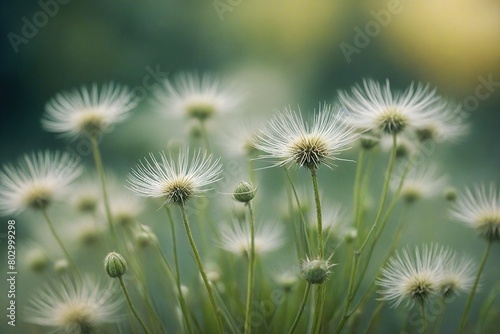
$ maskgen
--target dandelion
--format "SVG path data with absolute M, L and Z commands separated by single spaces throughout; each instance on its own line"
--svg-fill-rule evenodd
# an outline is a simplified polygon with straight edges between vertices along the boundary
M 164 204 L 172 204 L 183 205 L 186 201 L 206 191 L 206 186 L 214 183 L 220 180 L 220 174 L 222 170 L 219 160 L 213 161 L 211 155 L 204 153 L 200 150 L 194 153 L 191 162 L 189 160 L 190 156 L 188 148 L 180 153 L 177 161 L 173 161 L 171 156 L 169 160 L 163 152 L 160 156 L 161 161 L 159 161 L 150 153 L 150 161 L 141 162 L 136 169 L 131 171 L 128 178 L 129 186 L 128 188 L 138 195 L 143 197 L 160 198 L 164 199 Z
M 50 260 L 42 247 L 37 245 L 31 242 L 27 247 L 26 253 L 24 256 L 24 261 L 31 270 L 36 273 L 40 273 L 44 272 L 47 267 L 50 263 Z
M 443 190 L 446 183 L 446 177 L 442 175 L 438 175 L 437 167 L 433 165 L 430 165 L 423 168 L 417 168 L 410 171 L 404 180 L 399 195 L 406 203 L 413 203 L 418 200 L 431 197 L 437 195 Z M 393 191 L 397 191 L 399 186 L 401 177 L 392 179 L 391 186 Z
M 101 200 L 101 196 L 99 186 L 96 179 L 91 177 L 86 177 L 73 186 L 70 198 L 70 202 L 77 212 L 84 214 L 94 214 L 99 207 Z
M 321 165 L 326 165 L 332 169 L 339 153 L 348 149 L 358 136 L 339 116 L 340 111 L 335 112 L 330 105 L 324 104 L 315 115 L 312 123 L 306 123 L 300 114 L 291 109 L 287 109 L 281 114 L 273 118 L 267 127 L 258 135 L 254 147 L 268 154 L 259 157 L 277 160 L 272 166 L 285 166 L 294 163 L 301 167 L 305 167 L 311 170 L 316 169 Z
M 448 102 L 445 108 L 440 113 L 436 113 L 434 117 L 423 120 L 415 128 L 415 132 L 419 141 L 423 142 L 428 140 L 437 141 L 456 141 L 462 137 L 467 133 L 468 129 L 467 125 L 463 121 L 463 113 L 460 105 Z
M 162 89 L 156 92 L 156 98 L 167 111 L 197 119 L 203 122 L 217 114 L 235 110 L 241 100 L 241 94 L 235 89 L 234 85 L 229 84 L 211 75 L 207 74 L 202 75 L 181 73 L 172 80 L 166 80 L 163 82 Z
M 423 126 L 427 122 L 436 118 L 446 107 L 446 103 L 437 95 L 435 90 L 431 90 L 428 86 L 424 86 L 419 83 L 416 87 L 413 83 L 405 92 L 392 92 L 390 88 L 389 79 L 384 86 L 372 80 L 363 80 L 363 86 L 357 85 L 353 87 L 351 95 L 341 91 L 338 94 L 340 102 L 348 109 L 349 122 L 355 127 L 362 130 L 370 130 L 387 134 L 394 135 L 399 134 L 407 129 L 414 129 L 419 126 Z
M 27 209 L 40 210 L 46 209 L 52 202 L 63 194 L 66 187 L 75 179 L 79 176 L 82 171 L 78 164 L 78 159 L 66 153 L 54 152 L 45 151 L 23 156 L 20 160 L 18 166 L 9 165 L 5 165 L 2 172 L 0 172 L 0 209 L 7 214 L 19 213 Z
M 144 211 L 144 203 L 143 199 L 136 196 L 132 193 L 124 189 L 123 185 L 118 182 L 115 176 L 111 175 L 107 175 L 107 178 L 109 186 L 110 210 L 113 223 L 117 225 L 126 226 L 132 226 L 137 221 L 137 217 Z
M 131 91 L 124 87 L 110 83 L 102 86 L 100 90 L 95 84 L 90 88 L 82 87 L 80 91 L 65 92 L 57 94 L 54 98 L 47 103 L 45 116 L 42 120 L 43 127 L 48 131 L 62 134 L 66 136 L 74 138 L 83 135 L 87 135 L 91 137 L 97 136 L 108 130 L 110 126 L 125 120 L 129 115 L 129 111 L 135 107 L 137 102 Z
M 60 283 L 56 284 L 46 285 L 32 301 L 26 311 L 26 320 L 31 323 L 42 326 L 53 327 L 53 332 L 62 333 L 95 333 L 103 324 L 118 322 L 119 318 L 118 313 L 122 304 L 115 298 L 116 294 L 109 284 L 104 284 L 87 276 L 80 280 L 71 280 L 65 276 Z
M 402 159 L 410 157 L 416 152 L 418 148 L 416 144 L 415 145 L 415 140 L 410 139 L 407 135 L 403 134 L 398 136 L 396 143 L 396 158 Z M 394 140 L 388 136 L 382 136 L 380 143 L 380 146 L 383 151 L 389 152 L 394 149 Z
M 318 259 L 312 259 L 306 258 L 306 260 L 302 262 L 301 268 L 302 274 L 306 280 L 310 284 L 323 284 L 327 280 L 330 273 L 331 273 L 330 268 L 334 266 L 334 264 L 331 264 L 328 260 Z
M 492 183 L 488 186 L 483 184 L 475 186 L 474 188 L 468 188 L 463 195 L 459 195 L 451 210 L 451 217 L 478 231 L 482 237 L 489 241 L 500 241 L 500 193 L 498 187 Z
M 380 286 L 381 300 L 390 301 L 396 307 L 400 305 L 403 301 L 412 306 L 416 302 L 423 305 L 439 292 L 439 289 L 442 278 L 442 267 L 446 260 L 446 251 L 442 248 L 435 245 L 425 246 L 422 249 L 416 248 L 413 254 L 407 249 L 405 249 L 389 259 L 387 267 L 382 269 L 382 277 L 375 282 Z
M 439 289 L 442 296 L 446 298 L 465 292 L 469 292 L 472 288 L 474 280 L 474 265 L 472 260 L 466 256 L 458 257 L 456 253 L 449 251 L 442 269 L 442 276 L 439 285 Z
M 237 222 L 233 222 L 231 226 L 224 225 L 220 227 L 220 236 L 219 245 L 221 248 L 237 255 L 249 256 L 251 243 L 251 238 L 250 229 L 248 225 L 243 226 Z M 256 227 L 254 243 L 255 243 L 255 255 L 262 255 L 273 251 L 280 248 L 284 244 L 283 231 L 279 225 L 275 224 L 262 224 Z

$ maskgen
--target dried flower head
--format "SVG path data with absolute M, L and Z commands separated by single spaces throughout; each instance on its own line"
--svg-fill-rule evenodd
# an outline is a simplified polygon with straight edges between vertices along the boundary
M 450 102 L 446 102 L 446 106 L 440 113 L 436 113 L 434 117 L 431 117 L 421 121 L 415 128 L 415 132 L 419 141 L 423 142 L 429 140 L 440 142 L 445 141 L 456 141 L 465 135 L 468 130 L 468 126 L 463 121 L 463 113 L 461 105 Z
M 406 203 L 412 203 L 418 200 L 434 196 L 442 192 L 446 183 L 446 176 L 438 174 L 438 169 L 434 164 L 422 167 L 418 167 L 410 171 L 404 180 L 399 195 Z M 395 177 L 391 183 L 391 187 L 395 192 L 398 188 L 400 183 L 401 177 Z
M 426 303 L 429 299 L 438 294 L 440 285 L 442 278 L 442 267 L 446 260 L 446 250 L 435 245 L 425 246 L 420 249 L 417 247 L 413 253 L 409 249 L 405 249 L 390 258 L 387 267 L 381 270 L 382 276 L 376 282 L 380 287 L 381 300 L 391 301 L 396 308 L 403 301 L 412 306 L 415 302 L 420 303 Z
M 439 290 L 442 296 L 446 298 L 462 293 L 466 293 L 471 290 L 475 277 L 475 267 L 473 262 L 469 257 L 465 256 L 458 257 L 456 253 L 448 249 L 444 251 L 446 254 L 442 269 L 442 275 L 439 284 Z
M 217 114 L 235 110 L 242 99 L 241 93 L 231 84 L 224 82 L 209 74 L 205 74 L 201 77 L 197 74 L 191 74 L 181 73 L 172 80 L 165 80 L 161 90 L 157 91 L 155 95 L 162 107 L 168 111 L 187 116 L 203 121 Z
M 287 109 L 282 113 L 273 118 L 268 125 L 256 138 L 255 147 L 268 154 L 259 157 L 277 160 L 272 166 L 284 166 L 294 163 L 301 167 L 305 167 L 309 169 L 315 169 L 322 165 L 333 167 L 339 153 L 350 148 L 351 143 L 356 140 L 358 135 L 341 119 L 339 110 L 334 111 L 330 105 L 323 104 L 311 123 L 305 122 L 301 114 L 291 109 Z
M 303 262 L 301 266 L 302 274 L 306 280 L 310 284 L 323 284 L 327 280 L 330 273 L 330 268 L 334 266 L 334 264 L 330 264 L 328 260 L 320 259 L 311 259 L 307 258 Z
M 78 164 L 78 159 L 65 153 L 45 151 L 26 155 L 20 159 L 18 166 L 9 165 L 5 165 L 2 172 L 0 172 L 0 209 L 6 213 L 19 213 L 27 209 L 32 209 L 37 210 L 46 208 L 54 199 L 60 195 L 66 186 L 79 176 L 82 171 Z
M 191 160 L 188 148 L 187 149 L 179 153 L 178 159 L 174 161 L 171 156 L 167 158 L 164 153 L 160 154 L 161 162 L 157 161 L 153 154 L 150 154 L 150 161 L 141 162 L 136 169 L 131 171 L 128 178 L 129 188 L 139 196 L 157 198 L 164 198 L 164 204 L 175 204 L 182 205 L 191 198 L 207 190 L 205 187 L 220 180 L 220 174 L 222 170 L 219 160 L 213 161 L 212 156 L 202 152 L 201 150 L 195 152 Z
M 64 277 L 61 282 L 48 284 L 33 298 L 30 305 L 26 310 L 26 320 L 31 323 L 38 325 L 52 327 L 54 332 L 61 333 L 74 333 L 76 334 L 93 333 L 101 326 L 107 323 L 113 323 L 119 320 L 117 314 L 121 306 L 121 302 L 115 298 L 116 295 L 110 284 L 104 284 L 87 276 L 80 280 L 71 280 L 67 277 Z
M 500 241 L 500 194 L 498 186 L 492 183 L 488 186 L 483 184 L 477 185 L 473 188 L 466 189 L 464 193 L 460 195 L 454 204 L 451 210 L 451 214 L 453 218 L 477 230 L 482 237 L 489 241 Z
M 110 126 L 126 119 L 129 115 L 129 111 L 135 107 L 137 102 L 132 93 L 126 88 L 110 83 L 102 86 L 100 91 L 95 83 L 90 89 L 82 87 L 80 91 L 65 92 L 58 94 L 46 104 L 46 114 L 42 121 L 42 125 L 47 131 L 60 133 L 66 136 L 75 138 L 80 135 L 94 136 L 99 135 L 108 130 Z
M 413 83 L 405 92 L 392 92 L 390 86 L 388 79 L 384 86 L 372 80 L 363 80 L 363 86 L 357 85 L 353 87 L 351 95 L 341 91 L 338 94 L 340 102 L 350 111 L 349 116 L 349 122 L 358 129 L 366 130 L 370 130 L 387 134 L 398 134 L 407 129 L 414 129 L 428 120 L 433 119 L 445 109 L 446 104 L 441 98 L 436 95 L 436 91 L 420 84 L 416 86 Z
M 220 237 L 219 244 L 221 248 L 238 255 L 246 256 L 250 253 L 251 243 L 251 235 L 249 226 L 246 224 L 242 226 L 239 222 L 234 222 L 230 225 L 232 226 L 224 225 L 220 227 Z M 254 242 L 255 255 L 262 255 L 280 248 L 284 244 L 283 231 L 280 225 L 274 224 L 261 224 L 256 226 Z

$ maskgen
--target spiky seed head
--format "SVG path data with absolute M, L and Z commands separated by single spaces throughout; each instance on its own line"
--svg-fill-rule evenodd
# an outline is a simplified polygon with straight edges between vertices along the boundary
M 110 252 L 106 257 L 104 261 L 104 266 L 107 273 L 110 277 L 115 278 L 120 277 L 124 275 L 127 269 L 127 264 L 125 259 L 118 253 L 114 252 Z
M 314 259 L 312 260 L 306 259 L 302 264 L 301 268 L 303 277 L 305 278 L 308 283 L 313 284 L 323 284 L 327 279 L 330 273 L 330 269 L 333 265 L 328 262 L 328 260 L 318 259 Z
M 251 201 L 255 196 L 256 191 L 252 184 L 248 182 L 244 181 L 242 181 L 236 185 L 233 191 L 233 198 L 237 201 L 242 203 L 246 203 Z

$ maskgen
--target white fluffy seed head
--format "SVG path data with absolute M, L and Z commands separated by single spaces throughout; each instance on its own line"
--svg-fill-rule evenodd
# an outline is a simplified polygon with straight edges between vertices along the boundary
M 219 79 L 209 74 L 205 74 L 201 76 L 195 73 L 181 73 L 172 80 L 165 80 L 162 85 L 160 90 L 156 91 L 155 96 L 160 105 L 160 108 L 168 112 L 172 112 L 179 115 L 183 115 L 203 121 L 217 114 L 233 111 L 237 108 L 242 99 L 242 94 L 234 85 Z
M 2 172 L 0 172 L 0 209 L 8 214 L 15 213 L 19 213 L 27 209 L 39 210 L 47 207 L 54 199 L 59 197 L 68 185 L 81 174 L 82 170 L 79 164 L 79 159 L 71 155 L 65 153 L 45 151 L 23 156 L 19 161 L 17 166 L 10 165 L 5 165 Z
M 46 113 L 42 121 L 42 126 L 48 131 L 62 134 L 66 136 L 75 138 L 81 135 L 94 136 L 101 135 L 103 132 L 108 131 L 111 126 L 124 120 L 129 116 L 129 111 L 135 107 L 137 102 L 132 93 L 126 87 L 122 87 L 111 82 L 102 86 L 100 90 L 95 83 L 91 88 L 82 87 L 79 91 L 75 90 L 71 92 L 63 92 L 58 94 L 46 104 Z
M 348 149 L 358 136 L 351 127 L 347 125 L 340 114 L 342 110 L 334 110 L 329 104 L 323 104 L 314 116 L 312 122 L 306 122 L 300 113 L 288 108 L 282 113 L 274 117 L 255 139 L 255 148 L 264 152 L 259 158 L 268 158 L 276 161 L 272 166 L 284 166 L 293 164 L 310 169 L 317 169 L 321 164 L 332 168 L 340 153 Z
M 222 167 L 219 163 L 219 159 L 213 161 L 212 156 L 200 150 L 196 151 L 191 158 L 188 148 L 179 153 L 178 157 L 174 160 L 171 156 L 167 157 L 164 153 L 160 153 L 160 161 L 157 160 L 153 154 L 150 154 L 150 159 L 140 163 L 136 168 L 132 170 L 128 177 L 129 188 L 139 196 L 157 198 L 162 198 L 165 204 L 176 204 L 181 205 L 191 198 L 209 190 L 205 187 L 220 180 L 220 175 L 222 171 Z
M 455 219 L 477 230 L 482 237 L 489 241 L 500 241 L 500 193 L 498 185 L 492 183 L 488 185 L 482 184 L 466 189 L 464 193 L 460 194 L 454 204 L 451 210 L 451 216 Z
M 388 79 L 385 85 L 376 82 L 372 80 L 363 80 L 363 85 L 357 85 L 352 88 L 351 94 L 341 91 L 338 94 L 340 103 L 346 107 L 349 112 L 349 122 L 355 127 L 362 130 L 370 130 L 392 135 L 399 134 L 408 129 L 413 129 L 430 121 L 439 118 L 446 108 L 446 102 L 436 95 L 436 91 L 429 88 L 429 86 L 411 84 L 409 88 L 403 92 L 392 92 L 390 86 Z
M 45 285 L 41 291 L 32 299 L 30 304 L 26 310 L 26 320 L 34 324 L 53 328 L 54 332 L 71 333 L 76 333 L 80 334 L 93 332 L 101 326 L 107 323 L 113 323 L 119 321 L 118 313 L 122 304 L 111 285 L 96 281 L 92 278 L 86 276 L 80 280 L 72 280 L 67 277 L 58 282 L 54 282 L 49 285 Z
M 460 293 L 466 293 L 471 290 L 475 277 L 475 266 L 471 258 L 464 255 L 459 257 L 456 253 L 446 248 L 445 253 L 445 258 L 442 269 L 442 274 L 439 286 L 440 294 L 445 298 L 449 298 Z
M 410 171 L 404 180 L 399 195 L 406 203 L 414 203 L 415 201 L 435 196 L 443 191 L 446 183 L 446 177 L 443 175 L 439 175 L 437 167 L 434 165 L 429 165 L 425 166 L 420 166 Z M 394 177 L 391 183 L 391 187 L 393 191 L 396 191 L 400 184 L 401 177 Z
M 434 296 L 439 293 L 439 289 L 442 276 L 442 267 L 446 260 L 446 249 L 435 245 L 421 247 L 419 250 L 418 246 L 413 252 L 406 248 L 389 259 L 388 265 L 381 270 L 382 276 L 375 282 L 380 288 L 379 292 L 381 296 L 381 300 L 385 300 L 391 302 L 395 308 L 402 303 L 400 302 L 406 301 L 407 306 L 411 306 L 415 303 L 426 303 Z

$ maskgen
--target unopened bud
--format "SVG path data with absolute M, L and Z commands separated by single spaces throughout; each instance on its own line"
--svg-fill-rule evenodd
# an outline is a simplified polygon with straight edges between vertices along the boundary
M 255 191 L 254 187 L 250 183 L 243 181 L 242 181 L 235 186 L 233 193 L 233 197 L 236 201 L 244 203 L 246 203 L 252 200 L 255 196 Z
M 106 257 L 104 261 L 104 266 L 107 273 L 110 277 L 115 278 L 120 277 L 124 275 L 127 269 L 127 264 L 124 258 L 119 254 L 115 252 L 110 252 Z

